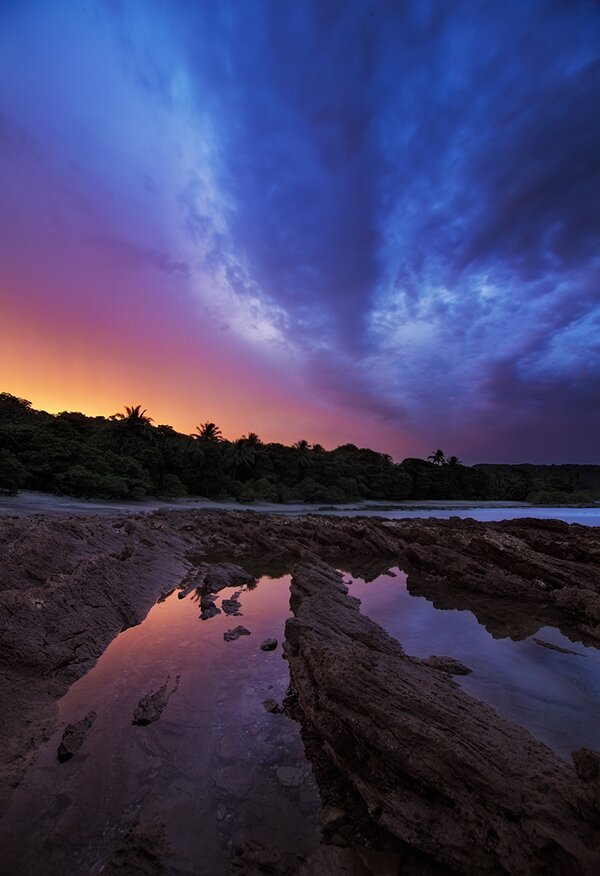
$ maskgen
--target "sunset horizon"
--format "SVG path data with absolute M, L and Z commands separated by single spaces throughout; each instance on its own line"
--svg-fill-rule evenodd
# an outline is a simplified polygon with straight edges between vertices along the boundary
M 595 3 L 537 4 L 298 2 L 285 7 L 259 1 L 187 4 L 10 2 L 0 8 L 0 183 L 4 225 L 0 243 L 0 384 L 47 410 L 77 409 L 106 415 L 136 399 L 158 420 L 190 432 L 199 417 L 218 421 L 229 436 L 254 430 L 269 441 L 308 438 L 330 446 L 348 441 L 384 451 L 399 459 L 447 446 L 467 461 L 599 463 L 596 436 L 600 426 L 599 269 L 597 252 L 599 161 L 599 8 Z

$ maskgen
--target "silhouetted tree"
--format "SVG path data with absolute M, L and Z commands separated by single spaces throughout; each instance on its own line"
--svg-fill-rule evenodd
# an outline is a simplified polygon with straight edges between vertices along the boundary
M 222 440 L 222 434 L 220 428 L 214 423 L 210 422 L 206 422 L 196 427 L 198 434 L 197 439 L 207 443 L 215 443 Z
M 445 464 L 446 460 L 444 453 L 441 449 L 437 449 L 436 451 L 428 456 L 427 459 L 434 463 L 436 465 L 441 465 Z

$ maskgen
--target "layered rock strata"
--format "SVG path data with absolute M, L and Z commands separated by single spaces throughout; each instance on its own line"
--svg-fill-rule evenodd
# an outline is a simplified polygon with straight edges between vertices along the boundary
M 470 874 L 495 873 L 526 874 L 593 874 L 600 870 L 600 798 L 588 768 L 580 779 L 575 769 L 524 730 L 501 717 L 493 709 L 465 694 L 449 675 L 404 652 L 400 644 L 360 612 L 358 601 L 349 596 L 339 573 L 321 563 L 297 568 L 291 584 L 291 605 L 295 616 L 286 623 L 285 653 L 289 661 L 292 684 L 302 725 L 321 742 L 324 753 L 366 804 L 372 819 L 393 836 L 419 850 L 451 872 Z M 586 758 L 578 753 L 574 758 L 580 765 Z

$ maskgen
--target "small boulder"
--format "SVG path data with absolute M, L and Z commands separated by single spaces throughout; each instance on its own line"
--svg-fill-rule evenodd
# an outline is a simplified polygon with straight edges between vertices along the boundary
M 232 641 L 237 640 L 241 636 L 246 636 L 251 634 L 249 630 L 244 627 L 240 625 L 223 633 L 224 641 Z
M 239 600 L 240 592 L 238 591 L 233 594 L 230 598 L 221 600 L 221 606 L 225 614 L 237 616 L 241 615 L 241 604 Z
M 273 698 L 269 698 L 263 701 L 263 706 L 265 710 L 273 714 L 278 714 L 283 713 L 283 709 Z
M 134 712 L 132 723 L 133 725 L 144 726 L 148 725 L 158 720 L 173 693 L 177 690 L 181 676 L 177 675 L 173 688 L 169 691 L 168 689 L 170 677 L 169 676 L 165 682 L 157 691 L 151 690 L 139 700 Z
M 267 638 L 262 642 L 260 646 L 261 650 L 266 651 L 272 651 L 276 649 L 278 645 L 278 640 L 274 638 Z
M 201 611 L 200 616 L 202 620 L 207 620 L 221 613 L 220 609 L 216 607 L 215 602 L 218 597 L 212 593 L 202 594 L 200 603 Z
M 433 655 L 420 661 L 426 665 L 450 675 L 467 675 L 473 671 L 458 660 L 448 656 L 437 656 Z
M 58 762 L 63 763 L 71 759 L 75 753 L 79 750 L 83 743 L 97 716 L 95 711 L 90 711 L 85 717 L 78 722 L 67 725 L 63 733 L 62 739 L 57 751 Z

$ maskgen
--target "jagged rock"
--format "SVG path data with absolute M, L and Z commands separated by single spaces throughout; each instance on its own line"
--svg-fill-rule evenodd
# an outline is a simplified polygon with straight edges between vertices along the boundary
M 96 712 L 92 710 L 82 719 L 78 722 L 67 725 L 63 733 L 62 739 L 57 751 L 57 757 L 59 762 L 63 763 L 71 759 L 81 747 L 89 731 L 93 725 L 97 716 Z
M 600 752 L 590 750 L 586 748 L 580 748 L 572 753 L 572 757 L 578 777 L 584 782 L 591 782 L 597 779 L 600 774 Z
M 221 600 L 221 606 L 225 614 L 237 616 L 241 615 L 241 604 L 239 600 L 240 592 L 236 591 L 230 598 Z
M 130 514 L 80 515 L 57 513 L 0 515 L 0 628 L 3 634 L 0 673 L 0 734 L 4 742 L 0 755 L 0 814 L 4 809 L 43 739 L 54 731 L 55 701 L 91 667 L 109 643 L 120 631 L 141 621 L 161 593 L 176 585 L 180 598 L 192 592 L 217 592 L 224 587 L 251 586 L 262 574 L 286 575 L 294 563 L 321 560 L 342 568 L 352 577 L 369 581 L 396 566 L 406 571 L 409 592 L 426 596 L 438 607 L 470 609 L 494 636 L 530 637 L 545 625 L 558 626 L 570 639 L 600 646 L 600 528 L 524 518 L 493 523 L 459 520 L 297 516 L 246 512 L 177 510 L 172 512 Z
M 200 606 L 201 610 L 200 615 L 201 620 L 207 620 L 221 613 L 221 610 L 215 605 L 215 601 L 218 597 L 212 593 L 207 593 L 201 595 Z
M 137 725 L 144 726 L 154 722 L 159 719 L 170 698 L 178 688 L 180 677 L 177 674 L 174 685 L 170 691 L 168 689 L 169 681 L 169 677 L 159 689 L 155 691 L 152 690 L 140 699 L 135 709 L 133 717 L 132 724 Z
M 240 625 L 223 633 L 224 640 L 229 642 L 237 640 L 241 636 L 246 636 L 251 634 L 249 630 L 244 627 Z
M 197 569 L 196 578 L 196 586 L 201 586 L 214 592 L 217 592 L 227 587 L 239 585 L 248 585 L 253 586 L 256 582 L 256 578 L 247 572 L 240 566 L 234 563 L 226 562 L 221 563 L 201 563 Z
M 422 663 L 433 668 L 451 675 L 465 675 L 469 674 L 473 671 L 460 661 L 454 658 L 447 656 L 437 656 L 433 655 L 422 660 Z
M 274 638 L 267 638 L 260 644 L 260 649 L 264 651 L 272 651 L 276 649 L 278 645 L 278 640 Z
M 549 873 L 595 873 L 600 867 L 600 839 L 594 789 L 577 780 L 574 770 L 544 745 L 486 705 L 467 695 L 453 680 L 403 652 L 401 645 L 358 610 L 357 601 L 350 597 L 338 573 L 322 564 L 296 568 L 292 581 L 291 606 L 295 616 L 286 622 L 285 648 L 303 730 L 318 739 L 321 751 L 365 802 L 373 820 L 387 832 L 449 870 L 475 876 L 484 873 L 536 874 Z
M 323 831 L 330 831 L 343 823 L 346 817 L 345 812 L 337 807 L 328 805 L 323 807 L 320 817 L 320 824 Z
M 579 652 L 550 643 L 538 638 L 534 637 L 533 641 L 538 645 L 547 649 L 555 651 L 560 653 L 573 655 L 580 656 L 584 656 Z

